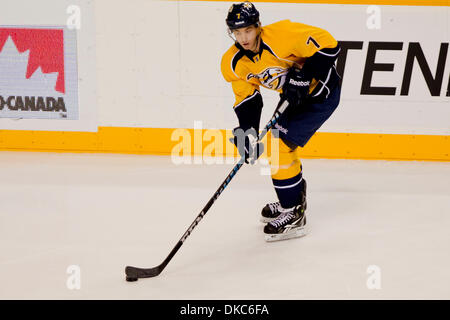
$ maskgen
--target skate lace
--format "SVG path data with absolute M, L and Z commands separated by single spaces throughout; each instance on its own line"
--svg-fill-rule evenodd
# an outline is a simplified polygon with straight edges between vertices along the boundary
M 284 212 L 286 213 L 282 213 L 278 218 L 271 222 L 269 223 L 278 228 L 291 220 L 293 217 L 294 219 L 294 214 L 291 212 Z
M 280 203 L 278 202 L 274 202 L 276 203 L 269 203 L 268 205 L 270 209 L 272 212 L 273 213 L 277 211 L 279 207 Z

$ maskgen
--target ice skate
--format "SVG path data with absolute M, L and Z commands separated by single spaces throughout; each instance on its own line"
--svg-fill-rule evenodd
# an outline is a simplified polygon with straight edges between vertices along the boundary
M 264 223 L 268 223 L 276 219 L 281 213 L 280 209 L 281 207 L 280 202 L 275 202 L 273 203 L 268 203 L 263 209 L 262 208 L 260 221 Z
M 264 228 L 265 240 L 269 242 L 289 239 L 303 236 L 307 234 L 306 222 L 305 209 L 302 205 L 299 205 L 289 209 L 280 208 L 281 212 L 277 218 L 268 223 Z
M 264 223 L 268 223 L 274 220 L 280 216 L 282 208 L 280 202 L 274 202 L 272 203 L 268 203 L 263 209 L 262 208 L 260 221 Z M 304 179 L 303 178 L 301 182 L 302 186 L 302 192 L 300 196 L 301 198 L 300 203 L 304 209 L 305 211 L 307 207 L 306 196 L 306 180 Z

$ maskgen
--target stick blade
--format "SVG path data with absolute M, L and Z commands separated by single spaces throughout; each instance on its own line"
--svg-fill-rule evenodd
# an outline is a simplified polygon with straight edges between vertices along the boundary
M 161 272 L 162 271 L 160 267 L 148 268 L 149 269 L 140 268 L 129 266 L 125 267 L 126 280 L 130 282 L 135 281 L 136 281 L 140 278 L 148 278 L 158 276 Z

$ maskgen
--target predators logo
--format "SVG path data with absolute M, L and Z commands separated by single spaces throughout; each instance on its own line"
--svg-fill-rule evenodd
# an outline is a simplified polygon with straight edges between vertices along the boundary
M 285 80 L 285 76 L 288 70 L 280 67 L 269 67 L 263 71 L 258 74 L 251 73 L 247 75 L 247 80 L 254 78 L 259 80 L 262 85 L 267 88 L 275 90 L 281 89 L 283 85 Z

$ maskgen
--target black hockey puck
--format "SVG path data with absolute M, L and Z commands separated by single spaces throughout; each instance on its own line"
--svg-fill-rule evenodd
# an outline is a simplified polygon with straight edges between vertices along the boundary
M 137 277 L 131 277 L 127 276 L 126 279 L 126 281 L 130 282 L 134 282 L 139 280 L 138 279 Z

